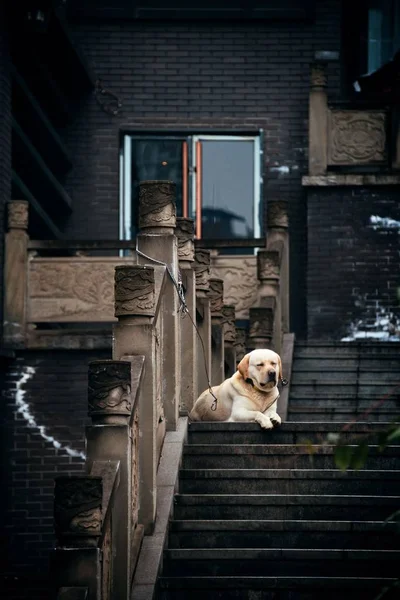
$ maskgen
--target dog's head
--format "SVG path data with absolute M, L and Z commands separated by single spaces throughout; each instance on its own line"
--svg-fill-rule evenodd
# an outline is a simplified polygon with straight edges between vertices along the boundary
M 279 380 L 282 380 L 282 368 L 281 359 L 279 355 L 273 351 L 268 349 L 257 349 L 245 355 L 238 365 L 238 370 L 245 381 L 250 381 L 258 389 L 262 391 L 267 392 L 274 388 L 277 384 Z

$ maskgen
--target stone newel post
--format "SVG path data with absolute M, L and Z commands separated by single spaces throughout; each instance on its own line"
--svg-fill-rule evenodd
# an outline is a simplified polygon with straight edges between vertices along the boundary
M 181 386 L 181 403 L 180 410 L 183 415 L 189 413 L 197 396 L 198 389 L 197 376 L 197 335 L 192 323 L 187 314 L 181 321 L 181 367 L 182 371 Z M 190 314 L 195 321 L 196 317 L 196 284 L 195 273 L 193 269 L 194 257 L 194 220 L 187 218 L 182 218 L 178 217 L 176 221 L 176 228 L 175 232 L 178 240 L 178 253 L 179 265 L 184 289 L 186 302 Z
M 134 355 L 144 356 L 144 372 L 139 389 L 139 418 L 140 440 L 139 446 L 140 464 L 140 495 L 139 522 L 144 525 L 146 532 L 151 532 L 154 525 L 156 510 L 156 495 L 157 452 L 156 443 L 158 422 L 157 415 L 157 361 L 155 327 L 154 318 L 156 308 L 155 303 L 155 270 L 152 266 L 130 265 L 115 267 L 115 314 L 118 318 L 118 323 L 114 326 L 113 345 L 113 359 L 118 360 L 126 360 Z
M 270 348 L 273 335 L 273 326 L 275 303 L 275 298 L 269 298 L 268 301 L 269 306 L 250 308 L 249 314 L 250 318 L 250 325 L 249 338 L 251 347 L 255 349 L 260 348 Z
M 146 256 L 137 255 L 139 264 L 151 265 L 153 259 L 167 264 L 177 282 L 178 278 L 178 245 L 174 232 L 176 224 L 175 192 L 176 188 L 175 183 L 168 181 L 142 181 L 140 185 L 139 204 L 139 224 L 140 232 L 137 238 L 137 249 Z M 168 351 L 162 353 L 163 371 L 168 374 L 163 383 L 164 387 L 163 393 L 164 411 L 167 423 L 167 429 L 176 430 L 179 414 L 179 407 L 181 400 L 181 367 L 180 363 L 181 351 L 179 303 L 176 289 L 172 281 L 169 277 L 163 295 L 163 344 Z
M 6 346 L 17 347 L 24 347 L 25 341 L 27 302 L 27 279 L 28 259 L 27 252 L 28 236 L 27 232 L 28 226 L 28 212 L 29 202 L 22 200 L 16 200 L 8 203 L 8 232 L 5 237 L 4 290 L 4 341 Z
M 211 381 L 212 385 L 219 385 L 224 379 L 224 340 L 223 317 L 223 279 L 211 278 L 209 281 L 209 289 L 207 293 L 210 302 L 210 306 L 212 329 L 212 360 Z
M 198 366 L 198 395 L 208 388 L 208 383 L 207 372 L 210 379 L 212 372 L 211 356 L 212 358 L 211 341 L 211 323 L 210 300 L 207 295 L 209 289 L 210 269 L 210 251 L 201 249 L 196 249 L 194 266 L 196 281 L 196 319 L 198 329 L 202 343 L 198 339 L 198 348 L 197 352 Z
M 280 272 L 281 256 L 283 249 L 283 244 L 280 244 L 280 250 L 259 250 L 257 257 L 257 274 L 259 282 L 258 305 L 260 308 L 269 303 L 271 298 L 275 298 L 275 305 L 272 346 L 275 351 L 281 353 L 282 325 L 280 293 Z
M 322 175 L 326 173 L 327 165 L 327 140 L 328 118 L 328 111 L 326 87 L 326 66 L 322 63 L 314 63 L 311 67 L 311 86 L 309 98 L 309 175 Z
M 235 307 L 230 305 L 224 305 L 222 311 L 222 318 L 224 338 L 225 363 L 226 367 L 225 378 L 230 376 L 236 371 L 236 346 L 235 348 L 236 340 L 235 313 Z
M 279 283 L 281 312 L 282 326 L 282 332 L 286 333 L 290 331 L 289 314 L 289 236 L 288 203 L 285 201 L 273 201 L 268 204 L 267 209 L 267 228 L 268 232 L 267 247 L 269 251 L 279 252 L 280 256 Z M 272 266 L 274 260 L 277 261 L 277 255 L 270 255 L 269 260 L 270 267 L 268 268 L 271 274 L 270 280 L 277 277 L 278 273 L 277 268 Z M 271 272 L 275 269 L 274 273 Z

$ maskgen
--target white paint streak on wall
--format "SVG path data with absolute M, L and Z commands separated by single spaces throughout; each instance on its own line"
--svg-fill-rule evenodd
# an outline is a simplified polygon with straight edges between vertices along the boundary
M 279 173 L 281 175 L 287 174 L 290 172 L 290 168 L 288 166 L 282 165 L 283 166 L 278 166 L 270 167 L 270 171 Z
M 342 342 L 350 342 L 358 340 L 366 339 L 385 342 L 400 342 L 400 323 L 398 318 L 384 308 L 377 301 L 376 308 L 375 320 L 360 319 L 355 322 L 350 324 L 348 335 L 341 339 Z
M 373 214 L 370 218 L 370 223 L 373 229 L 377 231 L 382 230 L 397 230 L 400 234 L 400 221 L 398 221 L 388 217 L 381 217 Z
M 36 418 L 32 415 L 30 407 L 28 403 L 24 399 L 26 392 L 23 387 L 33 376 L 36 372 L 34 367 L 29 366 L 23 367 L 22 374 L 16 385 L 16 400 L 17 414 L 21 414 L 30 428 L 35 429 L 43 439 L 50 443 L 57 449 L 66 452 L 69 456 L 82 458 L 82 461 L 86 459 L 85 454 L 70 447 L 63 445 L 52 436 L 47 433 L 45 427 L 37 423 Z

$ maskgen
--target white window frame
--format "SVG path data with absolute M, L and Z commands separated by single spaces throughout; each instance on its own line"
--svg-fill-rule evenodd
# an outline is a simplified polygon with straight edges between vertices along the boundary
M 184 132 L 179 136 L 171 135 L 166 131 L 164 137 L 184 137 L 188 138 L 192 145 L 192 161 L 189 167 L 189 174 L 192 180 L 190 185 L 191 191 L 190 206 L 193 215 L 195 210 L 196 170 L 196 158 L 195 145 L 197 141 L 207 140 L 224 141 L 252 141 L 254 145 L 254 196 L 253 203 L 254 215 L 253 219 L 254 237 L 257 238 L 261 237 L 261 224 L 259 218 L 259 213 L 262 193 L 261 193 L 263 181 L 261 170 L 261 165 L 263 152 L 261 144 L 261 136 L 262 132 L 261 129 L 259 135 L 247 136 L 225 134 L 221 135 L 203 134 L 192 134 Z M 144 132 L 135 132 L 135 134 L 124 134 L 120 150 L 119 163 L 120 175 L 119 196 L 120 194 L 119 233 L 120 240 L 131 240 L 131 221 L 132 217 L 131 200 L 131 160 L 132 138 L 149 137 L 153 134 L 155 138 L 164 136 L 162 132 L 151 134 Z

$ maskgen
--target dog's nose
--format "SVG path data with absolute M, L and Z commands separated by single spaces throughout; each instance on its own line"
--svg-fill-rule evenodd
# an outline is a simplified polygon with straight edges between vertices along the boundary
M 271 380 L 275 379 L 276 375 L 276 372 L 274 370 L 270 370 L 268 373 L 269 379 Z

